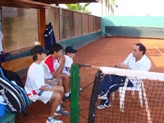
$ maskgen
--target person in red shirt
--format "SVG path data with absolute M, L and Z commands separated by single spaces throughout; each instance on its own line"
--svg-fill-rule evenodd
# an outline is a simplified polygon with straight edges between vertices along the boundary
M 68 76 L 66 74 L 62 73 L 64 66 L 65 62 L 65 58 L 62 51 L 63 49 L 63 48 L 60 44 L 56 44 L 52 46 L 50 53 L 50 55 L 48 55 L 44 61 L 44 65 L 45 63 L 48 67 L 50 72 L 53 76 L 54 79 L 55 77 L 58 81 L 62 81 L 62 84 L 64 88 L 65 93 L 64 98 L 66 100 L 70 100 L 70 80 Z

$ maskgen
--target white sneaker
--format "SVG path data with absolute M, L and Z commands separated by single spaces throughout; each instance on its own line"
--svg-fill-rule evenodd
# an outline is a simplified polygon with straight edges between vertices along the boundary
M 111 106 L 110 103 L 108 106 L 104 104 L 105 105 L 100 104 L 102 105 L 98 105 L 97 108 L 98 109 L 100 110 L 103 109 L 107 108 Z
M 57 111 L 53 114 L 57 116 L 58 115 L 68 116 L 69 114 L 69 112 L 64 110 L 63 108 L 59 108 L 61 109 Z
M 101 93 L 98 95 L 98 99 L 103 100 L 107 100 L 107 93 Z
M 63 121 L 61 120 L 59 120 L 54 117 L 51 119 L 48 118 L 46 122 L 47 123 L 63 123 Z

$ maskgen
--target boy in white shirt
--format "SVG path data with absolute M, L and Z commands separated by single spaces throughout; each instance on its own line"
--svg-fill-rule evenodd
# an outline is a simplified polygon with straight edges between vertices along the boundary
M 65 66 L 63 70 L 63 73 L 68 74 L 66 75 L 70 77 L 71 75 L 71 66 L 73 63 L 73 58 L 75 57 L 76 53 L 78 50 L 73 49 L 71 46 L 67 46 L 65 49 L 65 56 L 64 54 L 65 58 Z M 82 88 L 80 88 L 80 91 L 82 91 Z
M 74 49 L 70 46 L 69 46 L 65 48 L 65 56 L 64 54 L 65 58 L 65 64 L 64 68 L 63 73 L 68 74 L 66 75 L 70 77 L 71 75 L 71 71 L 70 73 L 71 67 L 71 66 L 73 63 L 73 58 L 74 58 L 77 51 L 77 50 Z
M 59 105 L 60 105 L 62 99 L 64 94 L 64 89 L 62 86 L 58 86 L 53 83 L 55 82 L 49 81 L 45 81 L 44 75 L 44 71 L 43 64 L 40 62 L 45 59 L 47 55 L 46 56 L 46 51 L 43 47 L 38 45 L 39 46 L 35 46 L 32 50 L 33 60 L 34 61 L 29 68 L 27 75 L 27 77 L 25 85 L 25 89 L 29 97 L 29 99 L 35 102 L 37 100 L 39 100 L 46 104 L 46 103 L 50 101 L 51 103 L 51 107 L 50 112 L 48 118 L 46 122 L 49 123 L 63 123 L 63 121 L 59 120 L 54 117 L 55 112 L 56 114 L 56 110 L 58 106 Z M 52 86 L 49 86 L 50 85 Z

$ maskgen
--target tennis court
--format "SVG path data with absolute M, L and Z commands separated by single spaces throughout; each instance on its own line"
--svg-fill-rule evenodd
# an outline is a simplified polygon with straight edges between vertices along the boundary
M 114 123 L 121 122 L 135 122 L 133 123 L 140 122 L 147 123 L 148 121 L 153 123 L 160 122 L 162 123 L 164 120 L 164 112 L 163 105 L 162 103 L 164 99 L 163 92 L 164 83 L 163 82 L 151 81 L 144 81 L 144 90 L 143 94 L 146 94 L 146 100 L 144 100 L 144 104 L 143 108 L 140 107 L 139 98 L 137 92 L 133 97 L 130 92 L 126 93 L 125 105 L 125 109 L 124 113 L 120 112 L 119 103 L 119 97 L 118 92 L 116 92 L 115 97 L 115 99 L 111 101 L 112 105 L 112 106 L 104 110 L 97 110 L 96 108 L 96 113 L 95 122 L 98 123 L 103 123 L 110 122 Z M 78 53 L 80 53 L 80 51 L 83 51 L 83 53 L 77 55 L 82 55 L 81 58 L 77 57 L 76 61 L 81 61 L 81 63 L 92 64 L 90 65 L 101 66 L 107 66 L 111 67 L 114 63 L 119 61 L 123 61 L 126 57 L 132 50 L 133 45 L 138 42 L 140 42 L 144 44 L 147 48 L 147 53 L 146 53 L 151 60 L 152 62 L 152 66 L 151 71 L 154 72 L 162 72 L 164 68 L 162 64 L 164 60 L 163 58 L 163 54 L 164 50 L 163 40 L 151 39 L 147 39 L 125 38 L 117 38 L 113 37 L 115 38 L 105 38 L 82 48 Z M 88 81 L 92 82 L 96 73 L 97 70 L 93 68 L 86 68 L 81 70 L 81 83 L 84 87 Z M 86 97 L 90 97 L 89 92 L 85 93 L 85 89 L 84 91 L 81 95 L 86 98 Z M 92 86 L 87 88 L 88 92 L 92 90 Z M 84 51 L 88 52 L 89 53 L 84 53 Z M 84 80 L 85 84 L 82 84 Z M 84 99 L 82 97 L 80 101 Z M 81 106 L 81 110 L 83 107 L 85 106 Z M 79 112 L 82 114 L 83 111 Z M 98 105 L 99 101 L 97 101 Z M 146 104 L 148 105 L 146 108 Z M 86 110 L 85 112 L 84 114 L 86 114 Z
M 163 72 L 164 70 L 163 61 L 164 63 L 164 40 L 160 39 L 151 39 L 129 38 L 112 37 L 110 38 L 105 38 L 98 40 L 83 47 L 78 51 L 75 57 L 75 63 L 89 64 L 97 66 L 107 66 L 112 67 L 114 63 L 119 61 L 123 61 L 132 50 L 133 45 L 138 42 L 142 43 L 146 46 L 147 50 L 147 54 L 151 61 L 152 65 L 151 71 L 156 72 Z M 112 106 L 104 110 L 96 110 L 96 114 L 95 121 L 97 123 L 126 123 L 148 123 L 148 121 L 151 123 L 160 123 L 164 122 L 164 103 L 163 105 L 164 97 L 164 82 L 149 82 L 144 82 L 145 92 L 147 95 L 147 100 L 149 108 L 149 111 L 146 111 L 145 104 L 143 108 L 140 107 L 139 100 L 137 93 L 133 96 L 129 93 L 127 93 L 125 101 L 125 111 L 122 113 L 119 108 L 119 99 L 118 92 L 115 93 L 115 99 L 111 101 Z M 95 68 L 80 68 L 80 84 L 83 90 L 80 94 L 80 123 L 87 123 L 88 121 L 89 104 L 94 80 L 97 69 Z M 36 102 L 31 105 L 28 110 L 30 114 L 26 117 L 21 116 L 20 119 L 16 120 L 16 123 L 32 123 L 37 122 L 44 123 L 47 117 L 48 112 L 50 107 L 49 105 L 45 105 L 40 102 Z M 58 118 L 62 119 L 66 123 L 70 123 L 70 117 L 61 116 Z M 67 110 L 70 110 L 69 105 L 71 104 L 68 102 L 64 102 Z M 39 106 L 41 108 L 35 108 Z

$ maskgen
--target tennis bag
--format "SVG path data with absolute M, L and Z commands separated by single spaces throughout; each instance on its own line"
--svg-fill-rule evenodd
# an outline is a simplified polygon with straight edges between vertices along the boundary
M 23 87 L 19 86 L 16 84 L 16 80 L 10 80 L 5 76 L 3 71 L 1 67 L 0 68 L 0 93 L 3 97 L 5 101 L 6 105 L 6 110 L 9 112 L 13 112 L 17 113 L 22 112 L 30 105 L 30 101 L 28 97 L 26 92 Z
M 51 23 L 50 21 L 48 25 L 46 25 L 46 28 L 44 34 L 45 50 L 46 49 L 50 51 L 52 46 L 57 43 L 56 42 L 56 41 L 54 33 L 52 24 Z

